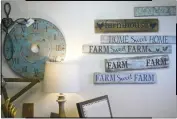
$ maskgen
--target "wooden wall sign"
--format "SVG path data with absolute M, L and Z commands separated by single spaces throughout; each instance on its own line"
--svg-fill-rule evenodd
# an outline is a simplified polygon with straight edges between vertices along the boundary
M 157 77 L 155 73 L 151 73 L 149 72 L 147 73 L 94 73 L 94 81 L 93 79 L 94 84 L 152 84 L 156 83 L 157 79 Z
M 158 19 L 110 19 L 108 20 L 95 20 L 94 24 L 95 26 L 95 32 L 98 33 L 109 33 L 114 32 L 112 33 L 117 32 L 157 32 L 158 30 Z
M 132 57 L 116 58 L 109 59 L 105 59 L 105 71 L 108 72 L 113 72 L 129 70 L 133 70 L 150 69 L 167 68 L 169 67 L 169 59 L 168 55 L 155 55 L 151 56 L 144 56 Z
M 126 45 L 128 44 L 124 45 L 83 45 L 82 47 L 82 51 L 83 53 L 100 54 L 167 54 L 172 52 L 172 46 L 170 45 L 156 45 L 148 44 L 150 45 L 144 44 L 140 44 L 132 45 L 134 44 L 128 45 L 130 44 Z
M 155 6 L 151 7 L 135 7 L 134 10 L 134 16 L 137 17 L 153 16 L 176 16 L 176 6 Z
M 146 36 L 140 35 L 135 36 L 131 35 L 101 35 L 101 44 L 176 44 L 176 36 L 165 36 L 151 35 L 147 36 L 146 34 Z

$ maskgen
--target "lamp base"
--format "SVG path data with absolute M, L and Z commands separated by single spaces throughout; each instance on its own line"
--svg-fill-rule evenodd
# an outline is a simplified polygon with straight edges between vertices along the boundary
M 65 97 L 61 92 L 60 95 L 59 95 L 57 100 L 56 101 L 58 102 L 59 106 L 59 117 L 66 117 L 65 111 L 64 108 L 64 103 L 66 102 Z

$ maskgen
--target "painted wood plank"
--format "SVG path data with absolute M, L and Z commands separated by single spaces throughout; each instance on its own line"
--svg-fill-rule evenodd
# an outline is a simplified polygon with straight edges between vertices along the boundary
M 169 66 L 170 61 L 169 60 L 169 56 L 167 55 L 154 55 L 152 56 L 145 56 L 129 57 L 119 58 L 105 59 L 105 71 L 108 72 L 127 71 L 125 70 L 136 70 L 151 69 L 168 68 Z
M 7 92 L 6 88 L 5 87 L 1 87 L 1 91 L 3 95 L 5 101 L 6 100 L 9 98 Z
M 94 84 L 153 84 L 157 82 L 157 78 L 156 74 L 151 72 L 141 73 L 100 73 L 96 72 L 95 74 L 94 72 L 94 76 L 93 80 Z
M 94 24 L 95 28 L 95 33 L 107 33 L 124 32 L 157 32 L 158 30 L 158 19 L 109 19 L 105 20 L 107 19 L 103 19 L 101 20 L 95 20 Z
M 29 82 L 38 81 L 39 83 L 39 79 L 35 79 L 21 78 L 5 78 L 3 79 L 7 82 Z
M 82 51 L 83 53 L 98 54 L 168 54 L 172 53 L 172 46 L 170 45 L 163 45 L 141 44 L 130 44 L 132 45 L 128 44 L 129 45 L 125 44 L 127 45 L 83 45 L 82 47 Z
M 139 17 L 154 16 L 176 16 L 176 6 L 150 6 L 148 7 L 135 7 L 134 10 L 134 15 L 135 17 Z
M 22 118 L 33 118 L 34 116 L 34 103 L 23 103 L 22 112 Z
M 101 35 L 101 44 L 176 44 L 176 36 L 166 36 L 152 35 L 146 36 L 148 35 L 136 35 L 138 36 L 130 35 Z

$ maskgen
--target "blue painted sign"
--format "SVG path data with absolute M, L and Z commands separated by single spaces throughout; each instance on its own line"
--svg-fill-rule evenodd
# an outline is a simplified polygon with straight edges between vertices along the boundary
M 98 72 L 94 73 L 94 84 L 153 84 L 157 82 L 157 78 L 156 74 L 151 72 L 139 73 L 96 73 Z
M 153 35 L 136 35 L 138 36 L 130 35 L 101 35 L 101 44 L 176 44 L 176 36 L 171 36 L 163 35 L 165 36 Z
M 176 6 L 151 6 L 147 7 L 135 7 L 134 10 L 134 16 L 137 17 L 153 16 L 176 16 Z

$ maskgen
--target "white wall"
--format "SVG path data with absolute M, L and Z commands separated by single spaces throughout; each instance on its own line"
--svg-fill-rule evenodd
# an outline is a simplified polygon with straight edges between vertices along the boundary
M 67 45 L 67 53 L 66 60 L 77 60 L 80 66 L 80 76 L 81 90 L 78 94 L 67 95 L 67 100 L 65 107 L 67 116 L 74 117 L 78 116 L 76 107 L 76 103 L 85 100 L 107 94 L 109 98 L 113 115 L 115 117 L 176 117 L 176 91 L 175 93 L 176 85 L 176 46 L 173 44 L 173 53 L 169 55 L 171 63 L 169 69 L 147 70 L 141 72 L 153 71 L 157 73 L 158 79 L 158 83 L 153 85 L 93 85 L 92 80 L 92 74 L 95 72 L 104 72 L 104 59 L 109 58 L 131 56 L 139 56 L 137 55 L 90 55 L 82 54 L 82 45 L 88 43 L 99 44 L 100 40 L 100 34 L 94 34 L 94 19 L 125 19 L 134 18 L 133 8 L 136 6 L 159 6 L 174 5 L 176 4 L 175 0 L 153 0 L 153 2 L 122 2 L 124 1 L 116 2 L 54 2 L 11 2 L 12 8 L 11 16 L 14 19 L 21 17 L 40 17 L 55 23 L 62 32 L 64 34 Z M 39 84 L 32 88 L 29 92 L 25 94 L 16 101 L 14 103 L 18 110 L 17 117 L 21 117 L 22 104 L 25 103 L 32 102 L 35 104 L 34 111 L 35 109 L 34 116 L 46 117 L 50 116 L 50 112 L 57 112 L 58 108 L 58 105 L 56 101 L 56 94 L 46 94 L 41 91 L 41 85 Z M 158 17 L 159 21 L 159 33 L 128 33 L 134 35 L 138 34 L 147 35 L 176 35 L 176 16 L 171 16 L 167 17 Z M 13 83 L 8 83 L 7 88 L 8 88 L 8 92 L 11 96 L 13 95 L 25 86 L 25 84 Z M 3 75 L 6 77 L 19 77 L 12 72 L 5 62 L 3 65 Z M 155 16 L 150 18 L 156 18 Z

